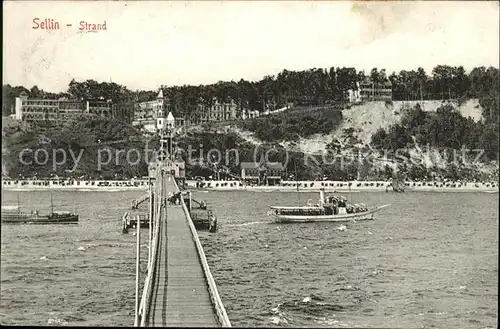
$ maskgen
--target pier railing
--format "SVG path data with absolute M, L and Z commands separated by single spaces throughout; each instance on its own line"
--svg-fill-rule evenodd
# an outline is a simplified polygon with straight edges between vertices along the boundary
M 192 221 L 188 210 L 183 198 L 181 198 L 181 202 L 185 215 L 187 221 L 191 231 L 193 240 L 194 240 L 200 261 L 202 265 L 204 274 L 208 287 L 212 305 L 216 313 L 219 324 L 223 327 L 231 327 L 231 324 L 227 315 L 226 311 L 219 294 L 214 280 L 209 267 L 205 254 L 195 227 Z M 176 182 L 173 180 L 177 190 L 179 190 Z
M 147 319 L 152 296 L 156 266 L 158 261 L 157 257 L 162 226 L 160 225 L 165 225 L 164 221 L 167 209 L 164 205 L 166 195 L 165 186 L 167 183 L 163 174 L 158 173 L 152 194 L 154 204 L 152 204 L 154 213 L 152 225 L 153 232 L 150 245 L 151 251 L 149 255 L 147 272 L 136 319 L 136 326 L 146 326 Z M 181 198 L 181 203 L 193 240 L 195 243 L 199 259 L 202 266 L 204 275 L 211 301 L 212 307 L 215 313 L 218 323 L 223 327 L 232 327 L 222 302 L 214 280 L 210 271 L 208 263 L 197 233 L 183 198 Z M 168 183 L 174 184 L 177 192 L 179 189 L 174 179 L 170 179 Z
M 163 199 L 161 194 L 162 190 L 155 183 L 154 199 L 153 210 L 154 214 L 153 219 L 153 232 L 150 246 L 151 250 L 148 263 L 147 272 L 139 309 L 140 326 L 142 327 L 146 326 L 147 313 L 149 309 L 149 304 L 151 300 L 152 292 L 152 284 L 155 273 L 157 254 L 161 224 L 161 215 L 162 201 Z M 160 180 L 155 181 L 162 184 Z

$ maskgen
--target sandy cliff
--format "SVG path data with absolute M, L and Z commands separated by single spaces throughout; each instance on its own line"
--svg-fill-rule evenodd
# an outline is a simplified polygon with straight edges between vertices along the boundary
M 378 129 L 383 128 L 385 129 L 394 124 L 399 122 L 401 118 L 401 113 L 404 108 L 412 107 L 419 103 L 425 111 L 435 112 L 441 106 L 447 102 L 439 101 L 408 101 L 410 102 L 394 101 L 391 106 L 380 100 L 380 102 L 370 102 L 360 105 L 356 105 L 343 111 L 343 122 L 339 128 L 327 135 L 314 135 L 307 138 L 303 138 L 297 143 L 284 143 L 293 149 L 294 147 L 303 152 L 312 153 L 321 152 L 326 149 L 326 145 L 336 138 L 344 145 L 344 130 L 350 128 L 354 129 L 354 134 L 362 143 L 366 144 L 370 142 L 372 136 Z M 464 117 L 472 117 L 476 122 L 482 119 L 481 108 L 477 99 L 472 99 L 457 107 Z M 246 138 L 251 141 L 247 133 Z M 452 103 L 452 105 L 457 106 L 457 104 Z

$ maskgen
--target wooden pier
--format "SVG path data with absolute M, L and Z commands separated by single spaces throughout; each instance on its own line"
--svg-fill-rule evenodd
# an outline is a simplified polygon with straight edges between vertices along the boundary
M 219 295 L 196 230 L 183 199 L 179 204 L 170 204 L 168 196 L 180 192 L 171 169 L 172 163 L 168 161 L 161 163 L 155 171 L 155 179 L 151 181 L 151 196 L 149 200 L 151 222 L 149 231 L 150 249 L 148 263 L 148 270 L 140 303 L 136 313 L 136 326 L 199 327 L 230 327 L 231 325 Z

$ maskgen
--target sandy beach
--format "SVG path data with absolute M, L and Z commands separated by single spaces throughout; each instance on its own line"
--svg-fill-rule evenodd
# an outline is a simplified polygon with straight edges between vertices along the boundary
M 267 192 L 308 192 L 316 192 L 322 189 L 328 192 L 352 193 L 361 192 L 393 192 L 391 182 L 385 181 L 354 181 L 350 182 L 334 181 L 283 181 L 280 185 L 270 186 L 258 186 L 248 185 L 240 181 L 205 181 L 201 182 L 188 180 L 184 186 L 188 189 L 193 190 L 216 191 L 244 191 Z M 2 180 L 2 189 L 14 191 L 33 191 L 50 189 L 55 190 L 97 191 L 110 192 L 133 190 L 147 190 L 147 180 L 119 181 L 67 181 L 61 180 L 57 181 L 51 180 Z M 405 192 L 479 192 L 498 193 L 498 183 L 494 182 L 421 182 L 406 181 L 405 186 Z
M 256 186 L 246 185 L 238 181 L 205 181 L 202 187 L 195 181 L 186 181 L 186 188 L 191 189 L 195 189 L 219 191 L 236 191 L 240 190 L 262 192 L 298 192 L 316 192 L 322 189 L 328 192 L 354 193 L 363 191 L 370 192 L 393 192 L 391 182 L 383 181 L 354 181 L 350 182 L 334 181 L 283 181 L 280 185 L 272 186 Z M 407 181 L 405 184 L 405 192 L 485 192 L 498 193 L 498 184 L 494 182 L 419 182 Z
M 36 191 L 49 189 L 54 190 L 83 191 L 93 191 L 114 192 L 132 190 L 147 190 L 147 180 L 119 181 L 107 181 L 103 180 L 95 181 L 58 180 L 2 180 L 2 189 L 13 191 Z

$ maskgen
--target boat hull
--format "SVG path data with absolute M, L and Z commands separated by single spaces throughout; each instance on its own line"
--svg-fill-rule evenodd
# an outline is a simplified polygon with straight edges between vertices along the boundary
M 275 222 L 282 223 L 293 223 L 316 222 L 345 222 L 367 220 L 373 220 L 374 214 L 383 208 L 387 207 L 389 205 L 385 205 L 368 211 L 356 213 L 331 215 L 293 215 L 277 214 L 271 211 L 270 214 L 274 219 Z
M 12 215 L 2 215 L 1 222 L 3 224 L 63 224 L 78 224 L 79 215 L 72 215 L 61 217 L 55 218 L 51 218 L 48 216 L 34 216 Z

